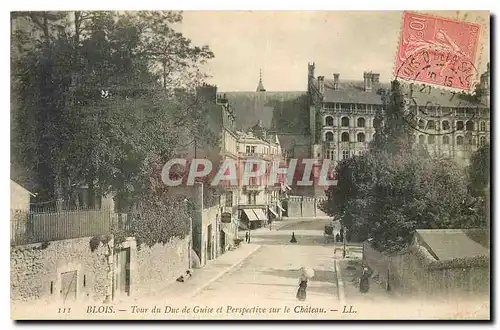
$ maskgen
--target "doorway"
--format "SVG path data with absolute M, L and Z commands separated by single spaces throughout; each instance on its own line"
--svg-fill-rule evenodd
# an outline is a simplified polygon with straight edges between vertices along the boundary
M 72 271 L 61 273 L 61 288 L 60 293 L 63 300 L 63 302 L 68 302 L 75 301 L 77 298 L 77 276 L 78 274 L 76 270 Z
M 222 229 L 220 232 L 220 248 L 221 254 L 225 253 L 226 239 L 225 235 L 226 235 L 224 231 Z
M 213 258 L 213 250 L 212 231 L 212 224 L 209 224 L 207 228 L 207 250 L 208 260 L 212 260 Z
M 114 285 L 114 290 L 115 296 L 126 296 L 130 295 L 130 248 L 125 248 L 119 250 L 115 252 L 114 260 L 115 262 Z

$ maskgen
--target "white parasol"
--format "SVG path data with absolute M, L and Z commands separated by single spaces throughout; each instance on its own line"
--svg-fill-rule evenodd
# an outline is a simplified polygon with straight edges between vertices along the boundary
M 314 273 L 315 274 L 313 269 L 309 267 L 302 267 L 300 270 L 302 275 L 305 277 L 310 279 L 310 278 L 314 277 Z

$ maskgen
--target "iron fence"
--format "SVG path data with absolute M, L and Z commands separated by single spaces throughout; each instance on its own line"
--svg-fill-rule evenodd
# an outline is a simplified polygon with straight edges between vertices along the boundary
M 112 212 L 108 209 L 92 209 L 88 210 L 79 210 L 48 212 L 39 211 L 33 212 L 11 210 L 11 245 L 20 245 L 68 239 L 84 237 L 90 237 L 98 235 L 110 234 L 112 230 Z

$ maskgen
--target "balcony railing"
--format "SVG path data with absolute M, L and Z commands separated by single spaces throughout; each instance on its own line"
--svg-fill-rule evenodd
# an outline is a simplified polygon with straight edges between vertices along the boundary
M 240 151 L 239 156 L 243 158 L 256 159 L 271 160 L 275 159 L 279 159 L 281 156 L 277 154 L 257 153 L 251 153 L 241 152 Z

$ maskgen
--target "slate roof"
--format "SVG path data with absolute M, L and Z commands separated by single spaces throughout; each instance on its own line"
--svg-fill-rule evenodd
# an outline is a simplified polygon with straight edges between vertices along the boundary
M 373 87 L 371 91 L 364 91 L 364 82 L 361 80 L 340 80 L 338 90 L 333 90 L 333 79 L 324 79 L 325 86 L 324 93 L 324 102 L 349 103 L 375 104 L 379 105 L 382 104 L 381 96 L 376 93 L 379 88 L 390 89 L 390 83 L 380 83 Z M 425 106 L 429 101 L 434 105 L 439 105 L 443 107 L 477 107 L 480 103 L 474 103 L 463 98 L 457 94 L 453 95 L 453 93 L 442 89 L 433 87 L 429 89 L 419 84 L 414 84 L 412 95 L 417 105 Z M 317 85 L 317 78 L 313 81 Z
M 480 256 L 489 254 L 489 249 L 473 240 L 471 235 L 468 235 L 467 230 L 451 229 L 437 229 L 433 230 L 427 229 L 416 230 L 416 235 L 418 235 L 424 246 L 428 249 L 430 254 L 434 256 L 438 260 L 448 260 L 458 258 Z
M 337 91 L 333 89 L 333 79 L 325 79 L 324 82 L 325 86 L 324 93 L 324 102 L 352 103 L 375 104 L 382 104 L 381 96 L 377 94 L 378 88 L 389 88 L 391 84 L 385 84 L 381 83 L 370 91 L 364 91 L 364 81 L 342 80 L 339 81 L 339 87 Z
M 282 133 L 284 134 L 278 134 L 281 143 L 281 147 L 285 149 L 289 149 L 293 147 L 294 146 L 308 146 L 310 142 L 310 136 L 301 134 L 286 134 Z
M 272 128 L 273 120 L 274 106 L 276 102 L 293 100 L 307 93 L 305 91 L 275 92 L 269 92 L 224 92 L 235 113 L 236 119 L 236 125 L 237 129 L 246 131 L 255 125 L 260 120 L 263 127 L 268 128 Z

